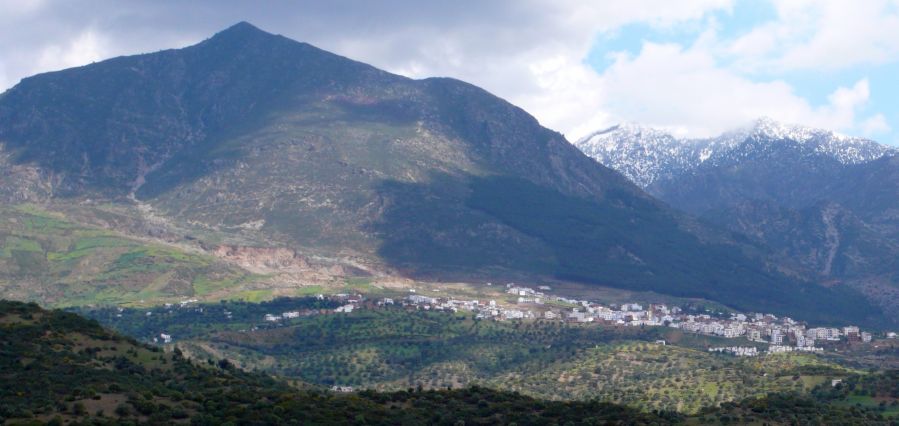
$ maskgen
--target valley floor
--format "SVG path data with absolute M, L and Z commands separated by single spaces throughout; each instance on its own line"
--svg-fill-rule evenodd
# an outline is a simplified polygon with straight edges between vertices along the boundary
M 710 351 L 709 348 L 734 346 L 734 339 L 703 335 L 669 327 L 601 325 L 540 319 L 501 321 L 482 319 L 472 312 L 445 312 L 414 305 L 397 306 L 361 303 L 346 313 L 346 299 L 312 297 L 257 303 L 233 302 L 138 309 L 81 310 L 86 314 L 125 333 L 162 344 L 164 339 L 172 339 L 168 344 L 196 359 L 227 358 L 237 366 L 339 391 L 368 389 L 391 392 L 408 388 L 441 389 L 479 385 L 551 400 L 597 400 L 628 405 L 643 410 L 662 410 L 694 415 L 709 407 L 772 394 L 807 394 L 815 388 L 865 372 L 865 357 L 896 358 L 866 345 L 845 345 L 840 357 L 828 354 L 781 352 L 746 358 Z M 742 345 L 759 345 L 742 339 Z

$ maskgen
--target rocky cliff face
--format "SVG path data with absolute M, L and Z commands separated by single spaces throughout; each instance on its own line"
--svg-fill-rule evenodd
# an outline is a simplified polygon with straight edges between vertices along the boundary
M 260 247 L 232 246 L 221 245 L 216 248 L 211 252 L 216 256 L 234 262 L 256 273 L 262 273 L 276 271 L 301 271 L 309 269 L 309 263 L 292 249 L 284 248 Z

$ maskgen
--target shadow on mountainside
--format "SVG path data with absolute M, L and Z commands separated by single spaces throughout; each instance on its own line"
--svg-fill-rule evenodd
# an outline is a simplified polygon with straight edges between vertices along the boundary
M 645 200 L 623 193 L 610 193 L 602 202 L 566 195 L 519 178 L 494 176 L 486 177 L 437 175 L 427 183 L 382 182 L 378 190 L 385 199 L 385 213 L 372 229 L 382 242 L 378 254 L 391 265 L 415 277 L 455 279 L 460 271 L 482 270 L 485 279 L 507 269 L 561 279 L 639 291 L 652 291 L 677 296 L 711 299 L 740 310 L 766 312 L 792 316 L 818 323 L 839 323 L 850 321 L 873 326 L 882 325 L 883 315 L 858 293 L 844 286 L 830 288 L 792 280 L 776 272 L 765 272 L 764 266 L 744 256 L 736 246 L 705 243 L 678 227 L 672 218 Z

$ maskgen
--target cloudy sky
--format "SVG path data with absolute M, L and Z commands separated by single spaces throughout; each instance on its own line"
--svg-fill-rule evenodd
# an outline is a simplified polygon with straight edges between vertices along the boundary
M 23 77 L 123 55 L 191 45 L 243 19 L 269 32 L 278 33 L 410 77 L 449 76 L 472 82 L 532 112 L 541 122 L 573 139 L 623 120 L 669 129 L 685 136 L 707 136 L 745 124 L 760 116 L 835 130 L 899 146 L 899 26 L 899 0 L 777 0 L 678 0 L 579 1 L 571 0 L 459 0 L 433 3 L 409 0 L 357 1 L 348 0 L 243 2 L 230 0 L 156 1 L 101 0 L 0 0 L 0 91 L 14 85 Z

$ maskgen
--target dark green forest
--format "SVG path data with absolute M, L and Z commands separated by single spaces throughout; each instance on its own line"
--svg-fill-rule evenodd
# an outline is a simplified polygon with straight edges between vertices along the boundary
M 676 423 L 741 424 L 749 422 L 776 424 L 888 424 L 893 415 L 890 403 L 872 406 L 865 401 L 895 400 L 898 374 L 894 372 L 853 375 L 835 387 L 821 385 L 808 394 L 782 393 L 709 407 L 693 417 L 666 411 L 636 409 L 594 400 L 570 401 L 546 401 L 511 392 L 501 392 L 478 386 L 450 389 L 427 389 L 417 386 L 394 392 L 361 391 L 347 394 L 336 393 L 304 383 L 287 382 L 263 373 L 243 371 L 225 359 L 187 359 L 181 350 L 166 351 L 104 329 L 99 323 L 70 312 L 41 310 L 37 305 L 0 301 L 0 377 L 5 385 L 0 390 L 0 417 L 6 424 L 174 424 L 453 424 L 672 424 Z M 406 324 L 398 324 L 395 333 L 413 335 L 425 329 L 405 330 Z M 499 331 L 486 329 L 485 335 L 500 336 Z M 334 337 L 323 336 L 317 344 L 324 344 Z M 354 334 L 352 326 L 339 334 Z M 339 321 L 338 316 L 327 316 L 330 321 Z M 529 337 L 539 339 L 539 331 Z
M 440 391 L 409 390 L 390 393 L 363 392 L 344 395 L 313 388 L 299 389 L 265 375 L 241 371 L 225 360 L 188 361 L 179 351 L 164 352 L 158 347 L 141 345 L 132 339 L 107 331 L 96 322 L 71 313 L 41 310 L 37 305 L 0 301 L 0 395 L 0 424 L 159 424 L 186 423 L 199 425 L 274 424 L 521 424 L 666 424 L 679 420 L 679 415 L 668 413 L 644 413 L 630 408 L 599 402 L 549 402 L 477 387 Z

